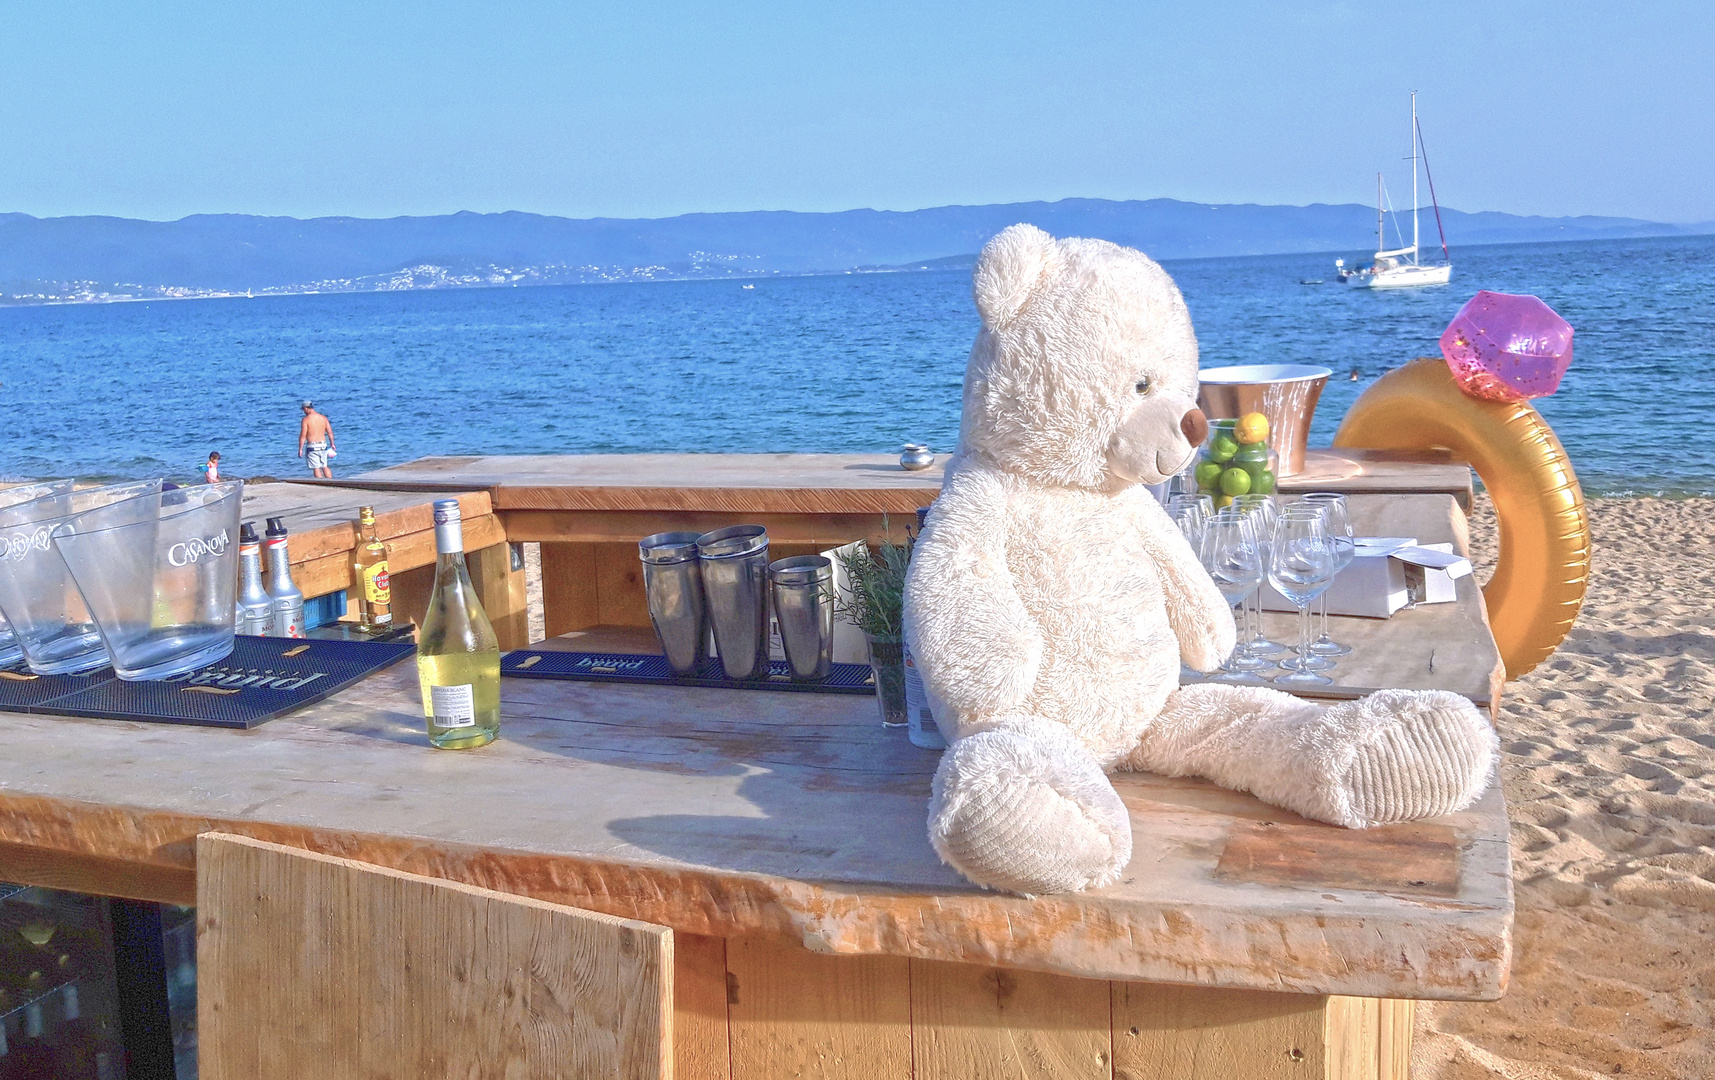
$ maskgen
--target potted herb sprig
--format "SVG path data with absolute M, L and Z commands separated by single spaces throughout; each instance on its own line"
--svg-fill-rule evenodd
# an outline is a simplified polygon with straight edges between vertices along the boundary
M 835 613 L 856 626 L 865 634 L 883 727 L 904 727 L 908 721 L 905 699 L 903 660 L 903 595 L 912 546 L 909 533 L 905 544 L 894 544 L 890 535 L 872 549 L 866 541 L 837 554 L 847 584 L 836 596 Z

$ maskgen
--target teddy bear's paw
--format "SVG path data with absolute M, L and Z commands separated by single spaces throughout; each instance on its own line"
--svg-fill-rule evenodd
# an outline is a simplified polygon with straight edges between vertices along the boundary
M 934 781 L 929 823 L 930 840 L 941 859 L 977 884 L 1027 895 L 1074 891 L 1109 884 L 1117 878 L 1131 857 L 1131 834 L 1128 811 L 1090 752 L 1059 724 L 1032 724 L 987 730 L 958 740 L 943 756 Z
M 1497 739 L 1487 718 L 1462 696 L 1444 691 L 1381 691 L 1360 700 L 1332 706 L 1324 718 L 1333 726 L 1353 730 L 1359 736 L 1350 765 L 1336 783 L 1350 824 L 1358 827 L 1424 818 L 1452 812 L 1470 805 L 1487 786 L 1494 766 Z

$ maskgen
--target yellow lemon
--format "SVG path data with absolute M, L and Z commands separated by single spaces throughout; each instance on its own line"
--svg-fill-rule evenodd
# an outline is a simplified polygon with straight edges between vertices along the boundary
M 1265 414 L 1258 412 L 1251 412 L 1239 418 L 1234 429 L 1234 437 L 1240 444 L 1256 444 L 1266 441 L 1270 432 L 1269 424 Z

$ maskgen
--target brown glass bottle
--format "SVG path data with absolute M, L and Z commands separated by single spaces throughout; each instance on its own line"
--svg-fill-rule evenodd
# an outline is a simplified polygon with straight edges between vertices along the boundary
M 373 507 L 359 507 L 358 537 L 353 556 L 354 591 L 356 595 L 359 628 L 369 633 L 390 629 L 393 621 L 388 570 L 389 547 L 378 537 Z

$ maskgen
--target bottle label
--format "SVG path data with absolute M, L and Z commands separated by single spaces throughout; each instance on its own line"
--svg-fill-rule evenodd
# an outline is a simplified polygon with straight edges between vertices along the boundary
M 383 560 L 363 569 L 363 585 L 365 598 L 370 604 L 383 605 L 390 605 L 390 580 L 387 561 Z
M 475 726 L 474 694 L 472 684 L 434 685 L 430 686 L 431 708 L 431 718 L 439 728 L 458 728 Z

